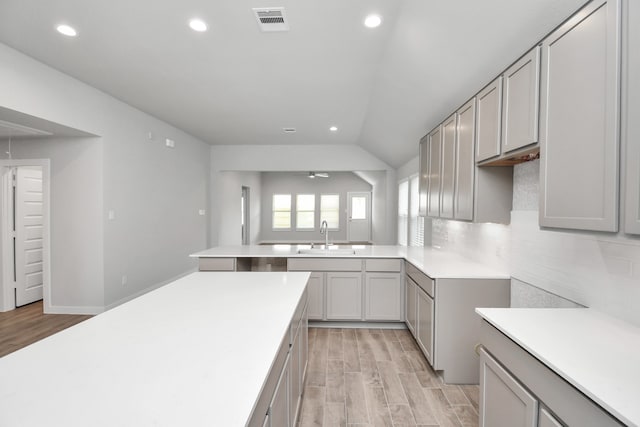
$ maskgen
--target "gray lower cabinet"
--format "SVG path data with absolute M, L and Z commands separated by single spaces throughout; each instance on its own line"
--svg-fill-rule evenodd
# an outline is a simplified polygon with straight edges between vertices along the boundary
M 325 286 L 324 273 L 320 272 L 312 272 L 307 287 L 307 291 L 309 296 L 308 317 L 313 320 L 322 320 L 324 316 Z
M 466 279 L 444 278 L 432 279 L 410 263 L 406 262 L 407 321 L 409 324 L 412 289 L 415 289 L 415 326 L 413 330 L 409 328 L 426 358 L 434 369 L 443 372 L 443 378 L 446 383 L 461 384 L 478 384 L 479 379 L 477 355 L 474 350 L 480 339 L 480 325 L 475 311 L 475 307 L 510 307 L 510 279 Z
M 564 427 L 545 407 L 540 406 L 538 417 L 538 427 Z
M 417 302 L 416 317 L 416 341 L 431 365 L 434 363 L 433 357 L 434 341 L 434 300 L 425 291 L 418 287 L 416 295 Z
M 270 426 L 274 427 L 287 427 L 291 426 L 290 422 L 289 399 L 289 389 L 290 355 L 287 355 L 287 359 L 285 363 L 285 367 L 282 371 L 275 390 L 269 409 Z
M 503 75 L 502 131 L 502 150 L 503 154 L 534 144 L 538 143 L 540 84 L 540 47 L 536 46 L 505 71 Z
M 480 341 L 482 345 L 480 352 L 480 427 L 550 427 L 569 426 L 592 427 L 619 427 L 623 425 L 602 408 L 532 355 L 483 319 L 480 328 Z
M 405 318 L 406 324 L 409 330 L 414 336 L 416 335 L 417 321 L 417 286 L 413 280 L 407 276 L 405 278 Z
M 487 427 L 537 427 L 538 402 L 527 390 L 485 351 L 480 349 L 480 425 Z
M 326 316 L 327 320 L 362 320 L 362 273 L 358 272 L 330 272 L 326 274 L 326 292 L 327 296 L 326 303 Z
M 540 176 L 540 225 L 547 227 L 616 232 L 618 228 L 618 212 L 620 69 L 620 0 L 597 0 L 589 3 L 545 39 L 542 44 L 540 136 L 541 163 Z
M 632 0 L 625 0 L 624 7 L 626 16 L 623 37 L 623 45 L 627 47 L 624 52 L 626 60 L 622 73 L 622 138 L 626 148 L 625 179 L 626 190 L 625 195 L 625 212 L 624 231 L 629 234 L 640 234 L 640 119 L 640 81 L 637 77 L 640 73 L 640 25 L 635 24 L 640 22 L 640 2 Z
M 476 95 L 477 100 L 476 147 L 476 161 L 479 162 L 499 155 L 501 148 L 501 128 L 502 106 L 502 76 L 499 76 Z
M 365 273 L 365 287 L 364 291 L 365 305 L 365 312 L 364 316 L 365 320 L 384 321 L 402 321 L 402 303 L 403 289 L 400 273 L 376 272 L 371 273 Z

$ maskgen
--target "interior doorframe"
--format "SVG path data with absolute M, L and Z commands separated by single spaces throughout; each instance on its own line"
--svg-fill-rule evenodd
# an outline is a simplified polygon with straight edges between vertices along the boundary
M 242 245 L 249 245 L 251 241 L 250 230 L 250 192 L 251 194 L 250 187 L 246 186 L 241 187 L 242 194 L 242 198 L 244 201 L 244 205 L 242 214 L 244 223 L 242 231 Z
M 45 313 L 50 311 L 51 305 L 50 262 L 50 159 L 1 159 L 0 164 L 0 225 L 2 229 L 0 247 L 0 255 L 2 262 L 0 302 L 0 311 L 9 311 L 16 308 L 12 272 L 11 268 L 6 268 L 13 263 L 13 247 L 10 235 L 4 231 L 11 229 L 10 223 L 12 204 L 11 195 L 7 190 L 11 185 L 11 177 L 10 170 L 15 167 L 26 166 L 41 167 L 43 179 L 42 185 L 43 190 L 43 304 Z

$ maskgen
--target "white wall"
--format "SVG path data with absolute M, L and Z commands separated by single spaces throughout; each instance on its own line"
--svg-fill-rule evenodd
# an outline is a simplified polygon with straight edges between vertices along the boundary
M 250 221 L 249 225 L 250 239 L 250 244 L 257 244 L 260 238 L 261 224 L 262 201 L 261 190 L 261 174 L 257 172 L 236 172 L 228 171 L 219 174 L 219 183 L 221 191 L 219 200 L 215 204 L 215 210 L 220 214 L 220 224 L 218 232 L 220 245 L 242 245 L 241 220 L 241 198 L 242 186 L 250 187 Z
M 399 168 L 398 168 L 396 172 L 397 180 L 400 181 L 408 178 L 419 173 L 419 156 L 416 156 L 403 165 Z
M 189 253 L 207 248 L 208 217 L 198 215 L 198 210 L 208 208 L 209 166 L 209 146 L 185 133 L 0 43 L 0 106 L 100 136 L 99 140 L 59 141 L 45 147 L 46 142 L 30 145 L 22 155 L 51 158 L 52 175 L 52 186 L 58 190 L 50 202 L 56 213 L 52 220 L 52 274 L 63 275 L 67 280 L 53 284 L 55 311 L 63 311 L 72 306 L 76 311 L 96 312 L 96 305 L 112 306 L 195 268 L 195 262 L 188 257 Z M 73 217 L 73 226 L 60 220 L 71 221 L 59 208 L 66 204 L 71 209 L 87 205 Z M 77 237 L 60 234 L 64 227 L 90 231 Z M 165 136 L 176 141 L 176 148 L 172 150 L 163 146 Z M 107 219 L 107 210 L 115 210 L 116 218 L 112 222 Z M 85 255 L 80 257 L 62 256 L 60 251 Z M 128 276 L 127 286 L 121 286 L 122 275 Z M 146 139 L 149 131 L 156 135 L 152 141 Z M 87 257 L 91 258 L 90 264 L 79 262 Z
M 51 299 L 48 303 L 59 311 L 74 312 L 78 306 L 97 311 L 101 310 L 104 304 L 103 273 L 103 224 L 101 219 L 102 209 L 102 192 L 95 189 L 102 189 L 103 169 L 102 156 L 103 146 L 100 138 L 78 138 L 73 139 L 21 140 L 12 142 L 11 154 L 14 159 L 25 159 L 46 158 L 50 159 L 50 207 Z M 8 142 L 4 141 L 0 143 L 0 157 L 7 159 Z
M 282 145 L 270 146 L 248 145 L 235 146 L 229 145 L 217 145 L 211 147 L 211 203 L 212 209 L 210 241 L 214 245 L 219 245 L 219 232 L 222 219 L 220 215 L 214 208 L 223 196 L 223 189 L 220 184 L 220 173 L 226 171 L 272 171 L 276 172 L 297 171 L 385 171 L 386 175 L 385 179 L 386 195 L 384 215 L 380 220 L 384 225 L 376 237 L 375 244 L 395 244 L 397 226 L 396 221 L 395 202 L 387 203 L 388 200 L 396 200 L 397 194 L 395 170 L 360 147 L 353 145 L 344 146 L 340 145 Z
M 332 230 L 329 234 L 331 242 L 347 242 L 347 192 L 354 191 L 372 192 L 372 186 L 351 172 L 331 172 L 329 178 L 322 178 L 308 179 L 306 172 L 262 172 L 262 181 L 263 207 L 262 215 L 261 242 L 324 242 L 324 236 L 319 233 L 320 194 L 340 194 L 340 230 Z M 296 194 L 316 194 L 316 225 L 314 230 L 308 231 L 272 231 L 272 194 L 291 194 L 294 199 Z M 295 215 L 295 210 L 292 214 L 292 222 Z

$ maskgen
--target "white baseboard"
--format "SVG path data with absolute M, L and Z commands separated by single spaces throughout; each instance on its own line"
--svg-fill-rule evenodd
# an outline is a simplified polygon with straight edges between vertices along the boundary
M 98 306 L 49 306 L 43 308 L 44 314 L 66 314 L 89 315 L 96 315 L 101 313 L 104 311 L 104 307 Z
M 108 305 L 104 309 L 104 311 L 107 311 L 118 306 L 134 299 L 147 293 L 179 279 L 185 276 L 198 271 L 197 268 L 180 274 L 162 282 L 153 285 L 117 301 Z

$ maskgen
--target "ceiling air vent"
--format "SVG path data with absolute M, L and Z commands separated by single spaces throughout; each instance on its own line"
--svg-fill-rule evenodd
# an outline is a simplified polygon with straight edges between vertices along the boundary
M 285 31 L 289 31 L 289 25 L 286 16 L 284 7 L 275 7 L 271 8 L 252 8 L 258 22 L 260 28 L 262 32 Z

